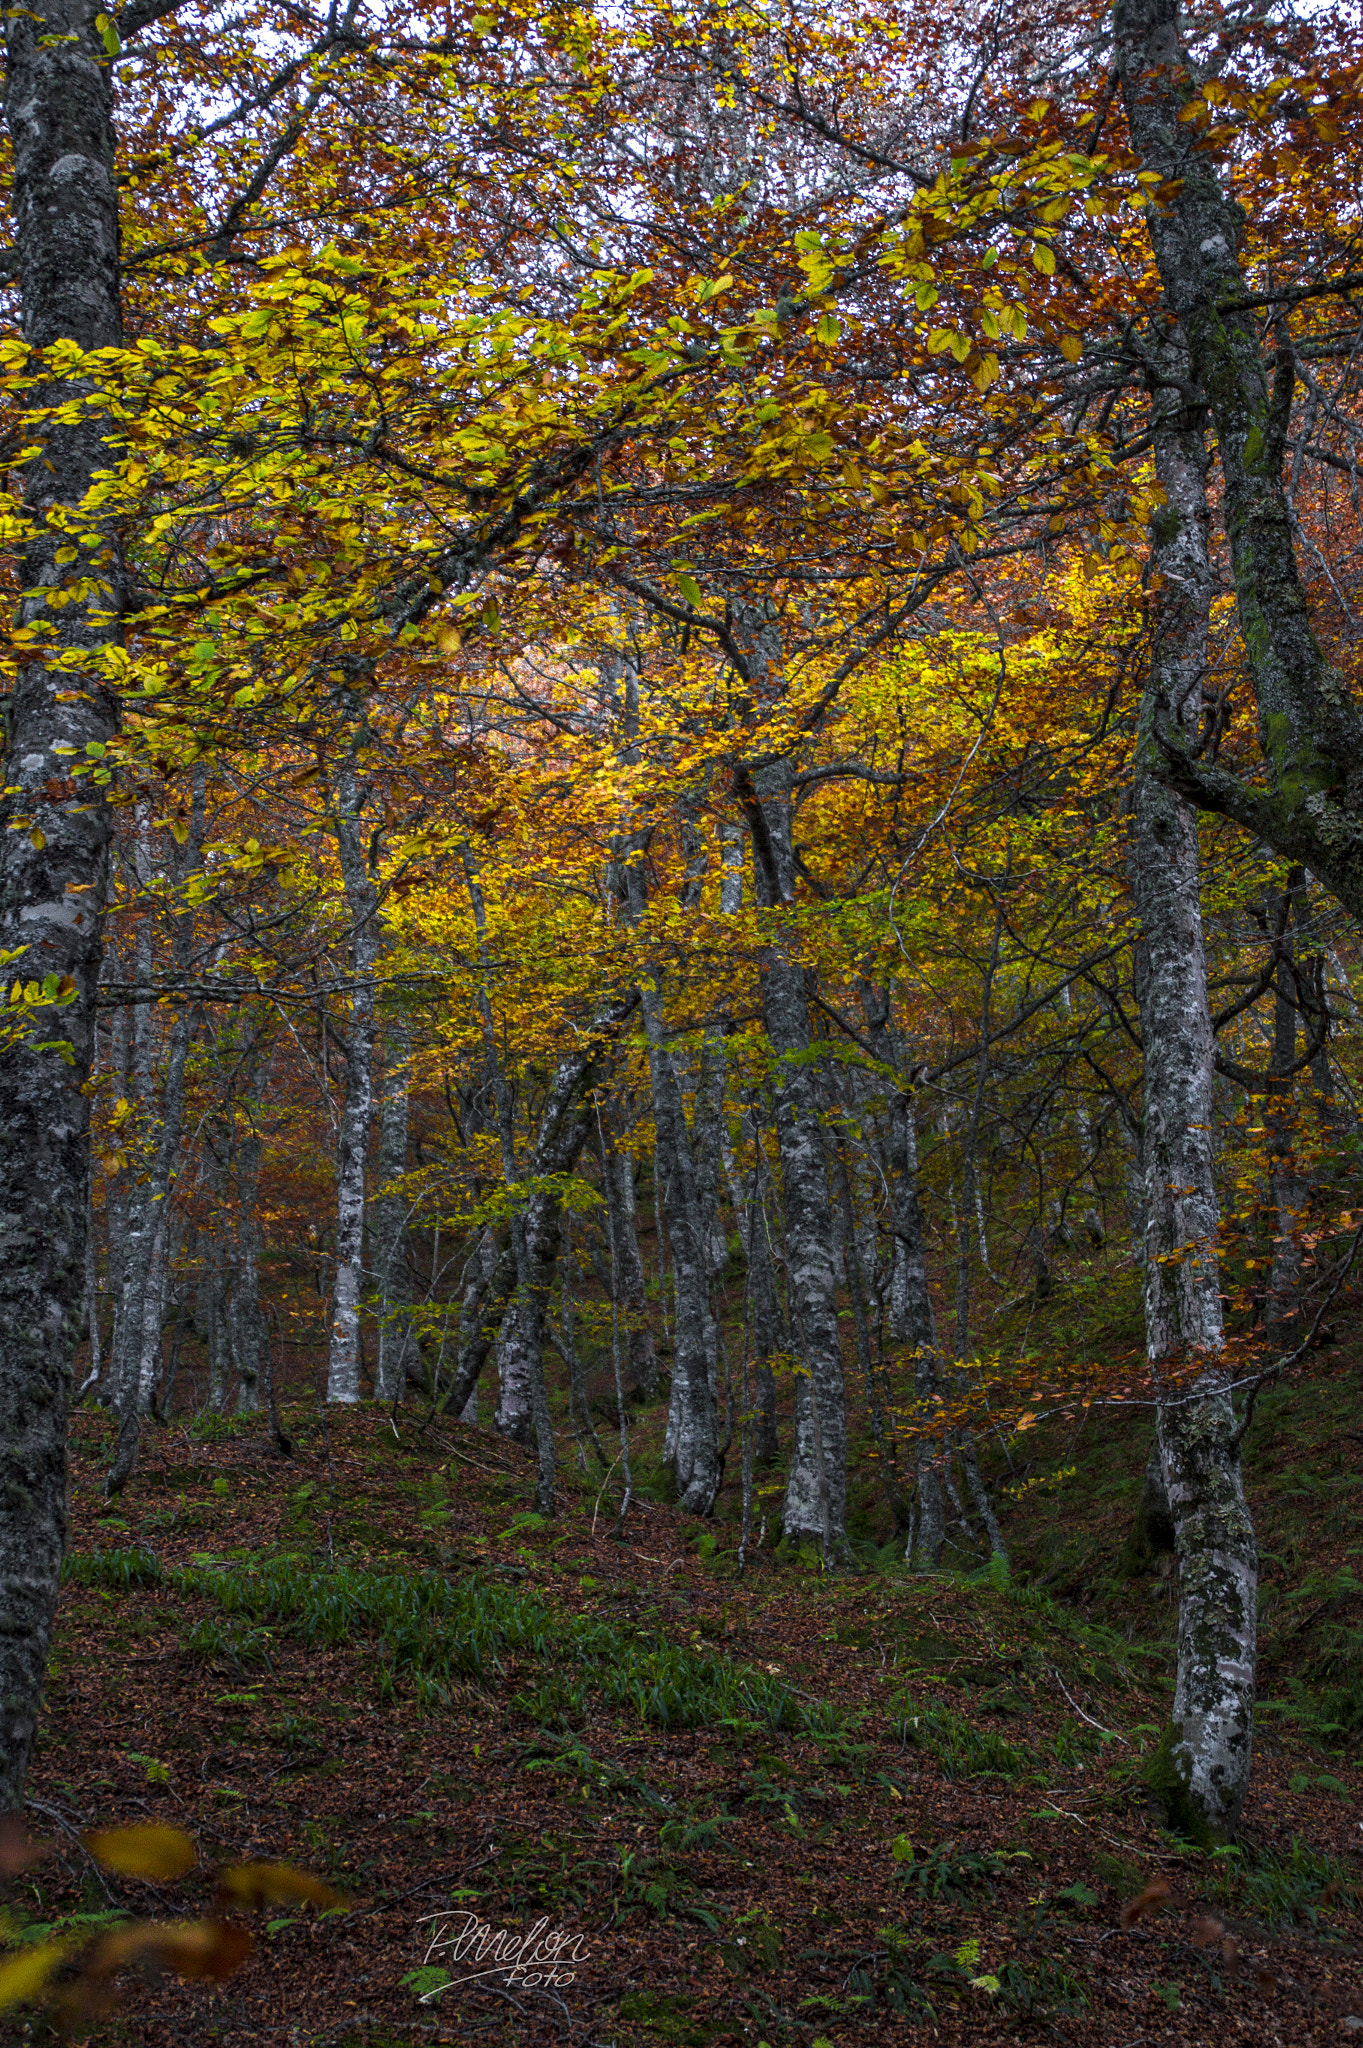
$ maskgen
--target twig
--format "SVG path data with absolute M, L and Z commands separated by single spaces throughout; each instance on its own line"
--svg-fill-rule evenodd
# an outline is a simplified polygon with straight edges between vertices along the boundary
M 1115 1731 L 1111 1731 L 1104 1728 L 1080 1707 L 1068 1690 L 1057 1669 L 1053 1668 L 1053 1675 L 1063 1694 L 1075 1712 L 1088 1724 L 1110 1739 L 1115 1739 L 1130 1747 L 1129 1740 Z
M 620 1458 L 618 1454 L 604 1476 L 601 1487 L 597 1497 L 592 1520 L 591 1533 L 594 1536 L 601 1503 L 607 1483 L 616 1465 L 620 1463 Z

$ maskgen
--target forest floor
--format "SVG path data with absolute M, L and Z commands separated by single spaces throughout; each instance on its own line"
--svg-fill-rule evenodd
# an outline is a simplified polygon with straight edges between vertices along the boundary
M 1148 1447 L 1149 1420 L 1087 1420 L 1081 1445 L 1037 1434 L 1035 1483 L 1007 1511 L 1015 1571 L 909 1576 L 867 1538 L 856 1570 L 831 1574 L 757 1550 L 739 1579 L 735 1522 L 695 1523 L 653 1499 L 635 1503 L 617 1539 L 615 1493 L 565 1468 L 558 1516 L 533 1516 L 533 1461 L 486 1430 L 378 1410 L 287 1409 L 294 1456 L 277 1455 L 262 1418 L 148 1429 L 138 1477 L 113 1508 L 99 1492 L 112 1426 L 97 1413 L 76 1419 L 72 1541 L 32 1797 L 55 1854 L 9 1884 L 12 1930 L 78 1932 L 129 1914 L 182 1920 L 206 1911 L 218 1862 L 282 1858 L 340 1887 L 345 1908 L 273 1907 L 254 1917 L 255 1952 L 222 1984 L 124 1979 L 116 2011 L 75 2031 L 100 2043 L 271 2043 L 363 2048 L 456 2041 L 626 2048 L 1044 2040 L 1109 2044 L 1337 2043 L 1363 2031 L 1363 1599 L 1354 1346 L 1262 1401 L 1246 1463 L 1265 1561 L 1261 1709 L 1251 1797 L 1237 1849 L 1206 1854 L 1164 1831 L 1142 1775 L 1172 1693 L 1173 1580 L 1116 1574 Z M 167 1822 L 197 1838 L 199 1872 L 161 1886 L 100 1874 L 79 1842 L 86 1829 Z M 543 1920 L 569 1947 L 552 1984 L 482 1966 L 455 1938 L 477 1922 L 518 1935 Z M 0 2041 L 43 2039 L 46 2020 L 11 2016 Z M 661 1413 L 636 1419 L 641 1465 Z

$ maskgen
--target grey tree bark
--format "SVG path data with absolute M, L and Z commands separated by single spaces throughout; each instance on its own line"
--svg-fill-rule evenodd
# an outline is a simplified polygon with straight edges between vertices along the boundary
M 645 1273 L 639 1244 L 633 1161 L 628 1152 L 609 1145 L 606 1149 L 610 1219 L 616 1274 L 614 1297 L 625 1333 L 630 1387 L 647 1399 L 656 1397 L 658 1372 L 652 1331 L 649 1323 Z
M 351 964 L 353 987 L 345 1089 L 338 1150 L 336 1245 L 326 1399 L 349 1404 L 361 1399 L 360 1309 L 363 1281 L 366 1171 L 372 1113 L 375 1018 L 375 973 L 380 947 L 377 889 L 371 874 L 363 830 L 363 802 L 353 751 L 338 773 L 334 824 L 348 912 L 352 923 Z
M 1316 638 L 1299 569 L 1283 464 L 1295 379 L 1295 359 L 1285 319 L 1276 324 L 1277 349 L 1272 385 L 1265 369 L 1256 307 L 1238 259 L 1244 217 L 1217 177 L 1215 154 L 1196 127 L 1178 118 L 1196 88 L 1177 0 L 1118 0 L 1113 12 L 1116 62 L 1134 148 L 1166 184 L 1146 217 L 1167 305 L 1186 338 L 1191 379 L 1204 395 L 1215 432 L 1223 483 L 1223 506 L 1240 626 L 1257 705 L 1260 748 L 1268 783 L 1250 783 L 1197 749 L 1197 726 L 1165 719 L 1159 769 L 1191 802 L 1235 819 L 1287 858 L 1301 861 L 1356 915 L 1363 915 L 1363 715 Z
M 1162 1756 L 1170 1814 L 1179 1824 L 1225 1836 L 1234 1832 L 1245 1799 L 1252 1753 L 1256 1640 L 1257 1552 L 1244 1492 L 1227 1367 L 1222 1360 L 1222 1319 L 1216 1246 L 1219 1218 L 1212 1148 L 1214 1060 L 1200 904 L 1197 820 L 1194 811 L 1164 779 L 1163 735 L 1187 734 L 1198 718 L 1213 576 L 1208 556 L 1205 447 L 1200 422 L 1187 415 L 1173 378 L 1155 397 L 1156 470 L 1168 502 L 1155 519 L 1151 652 L 1137 747 L 1133 876 L 1144 955 L 1138 990 L 1145 1061 L 1146 1337 L 1151 1367 L 1193 1369 L 1174 1381 L 1158 1412 L 1158 1445 L 1175 1539 L 1180 1581 L 1177 1681 L 1172 1716 Z
M 790 1541 L 819 1541 L 827 1557 L 845 1542 L 846 1422 L 843 1370 L 836 1305 L 835 1234 L 826 1167 L 817 1071 L 814 1066 L 805 972 L 793 955 L 787 920 L 795 898 L 792 810 L 793 766 L 784 758 L 739 776 L 739 790 L 752 832 L 757 900 L 772 916 L 759 968 L 764 1026 L 773 1058 L 773 1089 L 780 1160 L 784 1247 L 794 1336 L 803 1366 L 795 1381 L 795 1436 L 783 1510 L 783 1535 Z
M 124 580 L 116 533 L 72 517 L 95 473 L 115 460 L 104 421 L 93 417 L 77 424 L 36 423 L 25 431 L 42 446 L 24 476 L 29 522 L 22 551 L 17 625 L 45 631 L 26 645 L 5 711 L 4 795 L 0 799 L 0 948 L 23 949 L 13 973 L 52 987 L 63 1006 L 37 1010 L 29 1034 L 0 1044 L 0 1814 L 19 1808 L 32 1749 L 66 1531 L 66 1437 L 75 1353 L 82 1334 L 90 1068 L 108 872 L 111 815 L 94 790 L 69 778 L 72 761 L 114 737 L 119 705 L 97 669 L 78 660 L 120 639 Z M 118 211 L 110 70 L 94 0 L 40 0 L 6 17 L 5 115 L 12 146 L 12 202 L 24 339 L 38 350 L 68 339 L 87 349 L 121 346 Z M 75 379 L 32 391 L 35 410 L 84 399 L 88 389 Z M 80 579 L 86 590 L 57 610 L 46 598 Z

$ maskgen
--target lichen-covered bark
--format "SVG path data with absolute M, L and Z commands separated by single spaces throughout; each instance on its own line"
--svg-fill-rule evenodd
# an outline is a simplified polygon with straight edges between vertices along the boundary
M 351 967 L 353 987 L 337 1170 L 336 1254 L 332 1296 L 327 1391 L 328 1401 L 350 1404 L 361 1399 L 360 1305 L 363 1282 L 366 1171 L 373 1103 L 373 1057 L 375 1034 L 375 974 L 380 944 L 377 891 L 369 868 L 362 820 L 363 800 L 353 753 L 338 773 L 334 824 L 348 913 L 352 921 Z
M 1222 1362 L 1222 1323 L 1216 1243 L 1219 1220 L 1212 1147 L 1214 1060 L 1200 904 L 1197 815 L 1163 777 L 1162 733 L 1186 731 L 1197 719 L 1212 587 L 1207 548 L 1206 457 L 1200 423 L 1186 415 L 1172 383 L 1154 398 L 1156 469 L 1168 502 L 1155 521 L 1150 664 L 1137 745 L 1132 870 L 1142 935 L 1139 999 L 1145 1062 L 1146 1334 L 1151 1367 L 1198 1364 L 1194 1379 L 1176 1378 L 1158 1413 L 1158 1443 L 1179 1565 L 1178 1669 L 1167 1760 L 1177 1795 L 1170 1807 L 1178 1822 L 1225 1836 L 1234 1832 L 1247 1790 L 1253 1735 L 1258 1555 L 1243 1488 L 1227 1369 Z
M 746 783 L 746 805 L 753 830 L 757 900 L 772 916 L 759 968 L 764 1026 L 773 1058 L 773 1091 L 780 1162 L 784 1250 L 795 1347 L 801 1361 L 795 1377 L 795 1435 L 783 1509 L 783 1534 L 788 1541 L 818 1541 L 827 1553 L 843 1544 L 846 1494 L 846 1422 L 844 1381 L 836 1302 L 835 1234 L 828 1182 L 817 1070 L 813 1062 L 805 970 L 796 957 L 788 922 L 795 895 L 791 821 L 792 764 L 786 758 L 754 770 Z
M 58 669 L 46 655 L 94 650 L 119 638 L 124 578 L 116 538 L 81 519 L 73 562 L 59 565 L 63 515 L 81 502 L 93 474 L 113 460 L 100 419 L 80 424 L 33 427 L 43 449 L 24 476 L 29 523 L 20 564 L 19 624 L 44 624 L 50 636 L 23 657 L 6 709 L 0 832 L 0 948 L 25 950 L 11 971 L 26 979 L 71 978 L 72 1002 L 39 1015 L 30 1041 L 0 1050 L 0 1814 L 19 1807 L 32 1748 L 66 1530 L 66 1436 L 74 1353 L 81 1336 L 88 1162 L 88 1097 L 110 838 L 110 815 L 90 786 L 69 781 L 71 761 L 114 736 L 119 708 L 95 671 Z M 120 345 L 119 240 L 110 77 L 95 0 L 38 0 L 6 15 L 5 114 L 12 145 L 12 199 L 24 338 L 37 349 L 68 339 L 90 349 Z M 84 397 L 75 381 L 33 393 L 39 408 Z M 87 594 L 49 610 L 47 593 L 88 578 Z M 70 1057 L 32 1047 L 59 1039 Z
M 1168 188 L 1147 210 L 1147 221 L 1168 307 L 1186 337 L 1192 376 L 1207 400 L 1224 482 L 1223 504 L 1240 624 L 1254 687 L 1267 786 L 1255 786 L 1190 750 L 1196 732 L 1169 730 L 1176 749 L 1161 768 L 1193 802 L 1231 816 L 1287 857 L 1302 861 L 1355 915 L 1363 914 L 1363 720 L 1341 674 L 1328 661 L 1315 635 L 1299 570 L 1282 468 L 1294 382 L 1291 344 L 1283 328 L 1271 385 L 1259 336 L 1260 310 L 1251 306 L 1238 255 L 1244 217 L 1217 177 L 1215 157 L 1195 125 L 1178 119 L 1194 88 L 1176 0 L 1117 0 L 1114 12 L 1117 63 L 1133 143 L 1147 166 L 1160 172 Z

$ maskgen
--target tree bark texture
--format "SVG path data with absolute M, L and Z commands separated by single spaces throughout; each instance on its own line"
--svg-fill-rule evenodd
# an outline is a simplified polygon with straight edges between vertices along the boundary
M 1276 359 L 1270 383 L 1259 338 L 1260 310 L 1252 305 L 1238 255 L 1244 216 L 1218 179 L 1214 155 L 1198 128 L 1178 118 L 1196 88 L 1176 0 L 1117 0 L 1114 12 L 1117 65 L 1134 148 L 1169 187 L 1147 210 L 1147 222 L 1168 308 L 1186 338 L 1192 380 L 1204 395 L 1215 431 L 1224 486 L 1223 507 L 1240 624 L 1254 689 L 1267 786 L 1251 783 L 1195 751 L 1196 730 L 1167 717 L 1163 733 L 1170 749 L 1159 767 L 1192 802 L 1235 819 L 1279 852 L 1308 866 L 1354 915 L 1363 915 L 1363 720 L 1342 676 L 1327 660 L 1313 629 L 1297 561 L 1291 510 L 1282 474 L 1295 377 L 1292 347 L 1285 321 L 1278 323 Z
M 783 1510 L 783 1534 L 789 1541 L 819 1541 L 827 1552 L 844 1541 L 846 1486 L 846 1420 L 843 1372 L 836 1303 L 835 1235 L 826 1164 L 817 1068 L 813 1064 L 805 971 L 794 956 L 788 920 L 795 896 L 792 833 L 793 765 L 785 758 L 752 772 L 744 791 L 754 844 L 758 904 L 774 915 L 760 967 L 763 1020 L 773 1059 L 773 1088 L 780 1163 L 785 1256 L 796 1347 L 803 1360 L 795 1384 L 795 1436 Z
M 1244 1493 L 1228 1374 L 1221 1358 L 1222 1322 L 1216 1245 L 1219 1220 L 1212 1147 L 1214 1056 L 1201 917 L 1196 813 L 1163 779 L 1162 733 L 1187 730 L 1196 718 L 1212 590 L 1207 544 L 1206 458 L 1201 425 L 1184 413 L 1177 389 L 1155 397 L 1156 469 L 1168 503 L 1156 517 L 1150 666 L 1137 745 L 1133 877 L 1144 948 L 1139 993 L 1145 1064 L 1146 1277 L 1145 1312 L 1148 1356 L 1153 1367 L 1197 1361 L 1194 1379 L 1178 1379 L 1158 1412 L 1158 1444 L 1176 1543 L 1180 1582 L 1177 1678 L 1163 1788 L 1175 1821 L 1224 1836 L 1234 1832 L 1245 1798 L 1252 1754 L 1258 1557 Z
M 118 705 L 97 672 L 57 664 L 119 640 L 124 577 L 116 540 L 82 518 L 63 528 L 97 471 L 113 460 L 103 421 L 91 418 L 77 425 L 35 424 L 29 433 L 43 445 L 24 477 L 29 524 L 20 567 L 19 627 L 45 629 L 27 645 L 6 710 L 0 829 L 0 948 L 25 948 L 13 971 L 26 979 L 69 978 L 70 1004 L 36 1013 L 29 1038 L 0 1048 L 0 1814 L 20 1806 L 34 1737 L 66 1531 L 66 1439 L 74 1356 L 82 1334 L 89 1104 L 83 1088 L 90 1072 L 111 831 L 109 811 L 89 784 L 70 780 L 70 764 L 117 731 Z M 5 110 L 13 156 L 12 199 L 24 338 L 35 350 L 69 339 L 88 349 L 121 346 L 118 210 L 109 61 L 92 0 L 40 0 L 6 18 Z M 37 409 L 82 398 L 88 388 L 73 380 L 33 392 Z M 49 611 L 47 594 L 80 577 L 91 581 L 88 593 Z M 69 544 L 77 558 L 63 566 L 56 555 Z
M 375 1016 L 375 975 L 380 939 L 377 892 L 368 864 L 362 824 L 362 798 L 353 757 L 338 774 L 335 828 L 348 912 L 352 921 L 352 962 L 353 990 L 345 1091 L 338 1153 L 336 1247 L 327 1384 L 327 1400 L 350 1404 L 361 1399 L 360 1307 L 363 1282 L 366 1171 L 372 1111 Z

